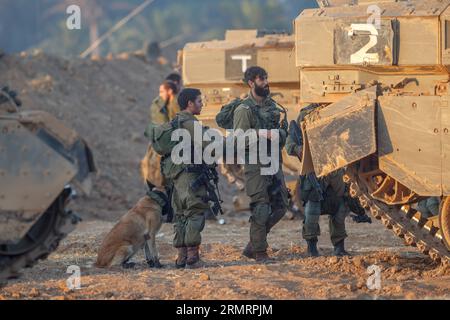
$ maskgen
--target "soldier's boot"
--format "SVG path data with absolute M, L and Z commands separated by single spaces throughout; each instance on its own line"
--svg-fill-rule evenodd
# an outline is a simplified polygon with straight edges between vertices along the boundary
M 256 262 L 261 263 L 270 263 L 276 261 L 273 258 L 269 257 L 266 251 L 262 252 L 256 252 L 255 254 L 255 258 Z
M 181 269 L 179 268 L 183 268 L 186 266 L 187 256 L 187 247 L 180 247 L 182 248 L 178 248 L 178 254 L 177 258 L 175 262 L 176 268 Z
M 308 257 L 319 257 L 319 254 L 318 250 L 317 245 L 318 240 L 317 239 L 313 239 L 311 240 L 307 240 L 307 253 Z
M 205 266 L 204 262 L 200 259 L 199 252 L 199 246 L 194 246 L 196 247 L 188 247 L 187 250 L 187 257 L 185 269 L 191 269 L 200 268 Z
M 345 250 L 344 241 L 344 240 L 339 241 L 341 242 L 336 243 L 336 245 L 334 247 L 334 255 L 339 257 L 346 256 L 350 256 L 350 254 Z
M 251 242 L 248 242 L 248 243 L 244 249 L 242 253 L 241 254 L 250 259 L 255 259 L 255 251 L 254 253 L 253 248 Z

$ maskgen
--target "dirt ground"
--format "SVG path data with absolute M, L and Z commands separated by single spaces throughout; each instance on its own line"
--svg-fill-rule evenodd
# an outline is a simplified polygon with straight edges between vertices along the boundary
M 348 237 L 347 246 L 353 257 L 337 258 L 331 256 L 332 250 L 328 235 L 327 218 L 321 217 L 322 235 L 319 242 L 322 258 L 307 258 L 305 254 L 305 244 L 300 235 L 300 220 L 283 220 L 269 236 L 270 252 L 275 259 L 275 263 L 264 265 L 243 257 L 240 253 L 248 238 L 248 213 L 225 215 L 226 224 L 222 225 L 209 220 L 203 235 L 202 258 L 208 264 L 205 268 L 193 270 L 178 270 L 173 266 L 176 252 L 171 245 L 173 233 L 171 224 L 164 224 L 157 238 L 163 269 L 149 269 L 145 264 L 143 254 L 139 253 L 135 258 L 137 265 L 134 270 L 124 270 L 117 267 L 110 270 L 104 270 L 93 267 L 97 250 L 103 237 L 114 223 L 94 220 L 84 222 L 62 242 L 58 250 L 47 259 L 31 269 L 24 270 L 23 275 L 0 290 L 0 299 L 221 299 L 225 300 L 244 299 L 450 299 L 450 273 L 413 249 L 405 246 L 378 222 L 371 224 L 357 224 L 348 219 Z M 71 264 L 81 267 L 81 290 L 69 290 L 66 283 L 70 275 L 65 272 Z M 367 269 L 372 265 L 379 266 L 381 273 L 381 289 L 369 290 L 367 284 L 369 276 Z

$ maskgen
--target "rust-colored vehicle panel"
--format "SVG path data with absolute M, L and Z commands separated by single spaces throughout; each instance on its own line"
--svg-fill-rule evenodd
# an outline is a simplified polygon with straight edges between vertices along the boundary
M 314 170 L 318 176 L 325 176 L 332 172 L 344 167 L 372 154 L 376 151 L 375 126 L 375 106 L 376 96 L 375 87 L 346 97 L 336 103 L 311 113 L 305 120 L 307 138 L 313 161 L 314 166 Z

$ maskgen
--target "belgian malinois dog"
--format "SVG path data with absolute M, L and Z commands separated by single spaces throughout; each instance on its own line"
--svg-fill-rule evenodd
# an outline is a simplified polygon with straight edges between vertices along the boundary
M 124 268 L 133 268 L 136 264 L 129 261 L 135 254 L 139 250 L 143 248 L 146 260 L 149 267 L 160 268 L 159 256 L 156 246 L 156 236 L 162 225 L 162 208 L 160 204 L 148 196 L 143 196 L 132 209 L 127 212 L 105 237 L 99 250 L 97 260 L 95 266 L 102 268 L 106 268 L 120 264 Z

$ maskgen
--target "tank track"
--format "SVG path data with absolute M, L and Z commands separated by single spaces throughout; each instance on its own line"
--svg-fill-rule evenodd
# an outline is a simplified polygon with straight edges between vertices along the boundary
M 67 196 L 61 194 L 48 210 L 44 213 L 43 217 L 46 215 L 54 215 L 54 219 L 51 219 L 52 223 L 46 230 L 46 236 L 36 246 L 25 253 L 17 256 L 11 256 L 0 254 L 0 286 L 4 285 L 8 279 L 17 278 L 20 274 L 20 270 L 24 268 L 32 268 L 39 260 L 46 259 L 49 255 L 49 254 L 56 250 L 59 245 L 60 241 L 66 237 L 71 232 L 75 229 L 75 225 L 81 220 L 77 215 L 72 212 L 65 209 L 65 205 Z
M 362 207 L 370 211 L 373 217 L 381 221 L 386 228 L 392 230 L 394 234 L 403 239 L 406 245 L 418 248 L 420 252 L 431 257 L 436 262 L 440 262 L 447 267 L 450 266 L 450 254 L 440 236 L 438 227 L 428 225 L 426 219 L 417 219 L 416 210 L 410 208 L 390 206 L 378 200 L 373 199 L 369 194 L 368 190 L 361 181 L 357 173 L 357 167 L 353 165 L 348 168 L 344 177 L 344 181 L 350 184 L 350 192 L 351 196 L 358 199 Z

